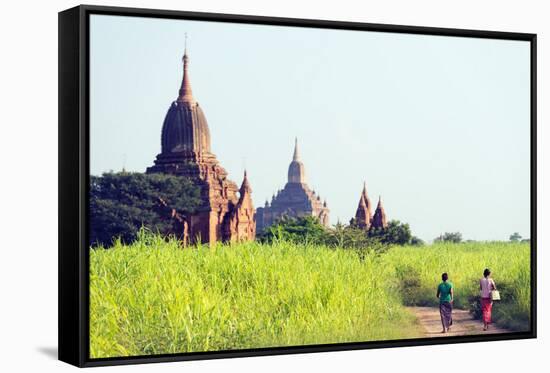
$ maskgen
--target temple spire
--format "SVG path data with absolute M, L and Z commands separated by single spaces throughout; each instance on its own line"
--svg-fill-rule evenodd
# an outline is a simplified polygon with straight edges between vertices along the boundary
M 366 183 L 364 183 L 364 187 L 360 195 L 360 198 L 354 219 L 351 220 L 356 226 L 362 229 L 368 230 L 370 228 L 372 220 L 372 216 L 371 212 L 370 201 L 368 198 L 366 190 Z
M 358 206 L 360 208 L 366 209 L 367 207 L 365 199 L 363 193 L 360 198 L 360 200 Z
M 189 77 L 188 67 L 189 63 L 189 58 L 187 54 L 187 34 L 185 34 L 185 41 L 184 54 L 182 59 L 183 65 L 183 76 L 181 85 L 179 93 L 178 101 L 183 102 L 195 103 L 193 96 Z
M 251 192 L 251 188 L 247 177 L 247 172 L 245 168 L 244 172 L 244 176 L 242 184 L 240 189 L 241 197 L 246 192 Z
M 385 213 L 381 198 L 381 196 L 379 196 L 379 199 L 376 210 L 380 210 L 384 215 L 385 216 Z
M 369 199 L 367 191 L 366 181 L 364 181 L 364 185 L 362 193 L 363 196 L 367 207 L 370 209 L 372 208 L 371 205 L 370 199 Z
M 296 136 L 295 139 L 295 145 L 293 157 L 293 161 L 298 161 L 300 160 L 298 146 L 298 141 Z
M 295 140 L 295 146 L 293 155 L 293 159 L 289 166 L 288 175 L 288 183 L 299 183 L 304 184 L 306 183 L 305 176 L 305 169 L 303 164 L 300 160 L 297 137 Z
M 372 220 L 372 227 L 375 228 L 379 228 L 384 229 L 388 226 L 386 214 L 383 205 L 382 206 L 381 196 L 379 196 L 379 199 L 377 207 Z

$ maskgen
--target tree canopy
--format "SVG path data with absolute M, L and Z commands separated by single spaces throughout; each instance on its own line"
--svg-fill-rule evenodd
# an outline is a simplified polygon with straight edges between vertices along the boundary
M 276 240 L 281 240 L 307 244 L 321 244 L 333 247 L 353 249 L 362 249 L 369 248 L 378 251 L 384 250 L 390 245 L 423 244 L 423 242 L 417 238 L 412 236 L 409 225 L 396 221 L 391 221 L 386 229 L 372 229 L 368 231 L 358 228 L 352 224 L 346 225 L 339 223 L 332 227 L 324 227 L 317 218 L 309 216 L 296 218 L 284 217 L 279 220 L 274 224 L 266 228 L 260 239 L 265 242 L 272 242 Z
M 317 218 L 310 216 L 306 217 L 294 218 L 285 216 L 270 226 L 266 228 L 260 238 L 263 242 L 272 242 L 275 240 L 289 241 L 297 243 L 306 243 L 321 244 L 325 242 L 326 236 L 325 228 Z
M 433 242 L 443 242 L 458 243 L 462 242 L 462 234 L 459 232 L 446 232 L 433 240 L 435 241 Z
M 411 244 L 412 236 L 410 228 L 408 224 L 399 222 L 398 220 L 393 220 L 388 223 L 387 228 L 383 229 L 382 228 L 372 229 L 369 232 L 369 236 L 374 238 L 378 238 L 382 243 L 389 244 L 404 245 Z
M 132 173 L 125 172 L 115 173 L 105 173 L 101 176 L 91 176 L 90 180 L 89 203 L 90 229 L 90 244 L 108 246 L 118 237 L 124 242 L 132 242 L 141 227 L 145 227 L 155 232 L 164 233 L 169 232 L 172 225 L 171 220 L 161 214 L 159 210 L 159 198 L 165 201 L 167 205 L 181 213 L 193 213 L 200 205 L 200 190 L 187 178 L 172 175 Z
M 518 242 L 522 241 L 522 237 L 518 232 L 514 232 L 509 238 L 510 241 L 513 242 Z

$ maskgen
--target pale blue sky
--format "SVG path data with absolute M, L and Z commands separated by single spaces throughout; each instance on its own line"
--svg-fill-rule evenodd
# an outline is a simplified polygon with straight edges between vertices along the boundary
M 160 151 L 160 133 L 166 111 L 177 95 L 182 73 L 181 59 L 187 31 L 191 81 L 194 95 L 204 110 L 211 130 L 212 149 L 233 180 L 240 185 L 244 164 L 248 171 L 256 207 L 285 185 L 295 135 L 298 139 L 309 185 L 328 201 L 332 222 L 347 221 L 354 215 L 364 179 L 373 204 L 381 194 L 388 217 L 410 223 L 413 233 L 428 241 L 445 231 L 461 231 L 466 239 L 505 240 L 515 231 L 529 237 L 529 138 L 529 42 L 334 30 L 330 30 L 92 15 L 90 28 L 91 138 L 91 174 L 123 168 L 143 173 Z

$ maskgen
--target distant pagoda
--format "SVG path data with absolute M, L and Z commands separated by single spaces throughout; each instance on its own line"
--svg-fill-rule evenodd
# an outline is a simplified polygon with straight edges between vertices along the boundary
M 211 151 L 210 142 L 210 132 L 206 118 L 198 103 L 193 96 L 188 72 L 189 60 L 186 49 L 183 58 L 183 76 L 178 98 L 170 105 L 163 124 L 161 136 L 161 153 L 157 155 L 153 166 L 147 168 L 146 173 L 164 173 L 189 177 L 200 189 L 201 204 L 195 213 L 178 212 L 176 235 L 190 242 L 214 243 L 218 241 L 231 241 L 254 240 L 256 227 L 255 213 L 251 197 L 251 189 L 245 170 L 243 182 L 240 188 L 232 181 L 227 178 L 227 173 Z
M 350 223 L 354 223 L 359 228 L 368 230 L 370 228 L 372 221 L 372 209 L 371 202 L 368 196 L 365 182 L 360 198 L 355 217 Z
M 258 234 L 282 217 L 293 217 L 291 218 L 310 216 L 317 217 L 323 225 L 329 226 L 329 211 L 326 201 L 322 202 L 320 196 L 314 191 L 310 189 L 306 182 L 305 171 L 304 165 L 300 159 L 297 139 L 296 138 L 293 158 L 288 170 L 288 181 L 282 190 L 279 190 L 275 196 L 274 194 L 270 204 L 267 200 L 265 206 L 257 208 L 256 213 L 256 221 Z
M 388 225 L 385 211 L 382 204 L 381 196 L 380 195 L 378 204 L 373 217 L 371 227 L 375 229 L 386 229 Z
M 367 193 L 366 183 L 365 182 L 361 194 L 355 217 L 351 219 L 350 224 L 365 230 L 376 229 L 385 229 L 388 225 L 385 211 L 382 204 L 381 197 L 379 197 L 379 201 L 373 216 L 372 211 L 372 205 Z

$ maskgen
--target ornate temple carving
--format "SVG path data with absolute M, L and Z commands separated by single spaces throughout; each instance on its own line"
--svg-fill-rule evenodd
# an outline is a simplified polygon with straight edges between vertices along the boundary
M 256 234 L 255 213 L 251 196 L 251 189 L 247 177 L 246 170 L 245 172 L 243 181 L 239 191 L 240 195 L 239 200 L 229 215 L 229 219 L 227 224 L 225 224 L 226 234 L 230 241 L 245 241 L 254 238 Z
M 296 139 L 293 157 L 288 170 L 288 181 L 283 189 L 278 191 L 273 197 L 270 204 L 267 200 L 265 206 L 257 209 L 256 214 L 257 224 L 256 228 L 259 235 L 265 228 L 271 225 L 283 216 L 292 217 L 298 217 L 313 216 L 318 218 L 323 225 L 329 226 L 329 211 L 326 201 L 322 202 L 320 196 L 314 191 L 310 189 L 306 182 L 305 168 L 300 158 L 297 140 Z
M 157 155 L 153 166 L 147 168 L 146 173 L 165 173 L 189 177 L 200 189 L 201 204 L 195 213 L 189 214 L 182 212 L 178 216 L 186 221 L 186 238 L 191 242 L 214 243 L 220 241 L 253 240 L 255 236 L 255 213 L 250 195 L 251 191 L 246 174 L 240 191 L 234 182 L 228 179 L 226 170 L 220 165 L 215 155 L 211 152 L 209 127 L 205 115 L 192 93 L 188 69 L 189 59 L 186 51 L 183 58 L 183 76 L 178 98 L 170 105 L 163 124 L 161 136 L 161 153 Z

